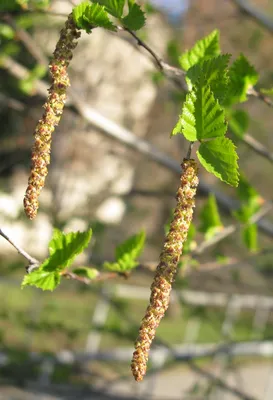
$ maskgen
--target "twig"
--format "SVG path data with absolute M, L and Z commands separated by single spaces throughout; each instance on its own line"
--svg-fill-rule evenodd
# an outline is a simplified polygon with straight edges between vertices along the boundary
M 190 142 L 189 148 L 187 154 L 186 159 L 190 160 L 189 159 L 191 158 L 191 154 L 194 143 L 195 142 Z
M 263 27 L 267 29 L 270 33 L 273 33 L 273 20 L 269 17 L 266 14 L 256 7 L 252 6 L 248 1 L 244 0 L 232 0 L 237 6 L 241 12 L 247 15 L 253 19 Z
M 101 273 L 96 277 L 94 279 L 90 279 L 82 276 L 80 276 L 72 272 L 66 271 L 65 271 L 61 273 L 62 276 L 69 279 L 75 280 L 81 283 L 83 283 L 87 285 L 89 285 L 93 283 L 117 278 L 120 274 L 116 273 L 117 272 L 107 273 Z
M 266 159 L 271 162 L 273 162 L 273 153 L 268 151 L 266 147 L 249 134 L 247 133 L 245 133 L 242 139 L 245 144 L 254 151 Z
M 21 255 L 25 258 L 26 258 L 29 263 L 29 265 L 27 268 L 27 272 L 31 272 L 34 269 L 39 267 L 40 263 L 39 261 L 31 256 L 19 246 L 13 242 L 11 238 L 6 234 L 4 233 L 2 229 L 0 229 L 0 235 L 10 243 L 18 252 Z
M 185 72 L 180 68 L 175 67 L 166 62 L 158 56 L 154 50 L 150 46 L 137 36 L 137 34 L 131 30 L 126 28 L 119 27 L 119 30 L 128 32 L 135 40 L 137 45 L 145 49 L 152 57 L 155 65 L 158 70 L 164 74 L 167 78 L 171 79 L 174 83 L 180 90 L 187 91 L 187 85 L 185 81 Z
M 255 97 L 262 101 L 267 105 L 270 107 L 273 107 L 273 102 L 269 97 L 253 87 L 251 87 L 248 91 L 248 95 Z
M 162 59 L 156 54 L 154 50 L 153 51 L 149 45 L 148 45 L 136 35 L 134 31 L 133 31 L 128 28 L 124 28 L 124 30 L 128 32 L 132 36 L 133 36 L 139 46 L 140 46 L 147 50 L 153 58 L 158 68 L 163 72 L 164 70 L 162 63 Z

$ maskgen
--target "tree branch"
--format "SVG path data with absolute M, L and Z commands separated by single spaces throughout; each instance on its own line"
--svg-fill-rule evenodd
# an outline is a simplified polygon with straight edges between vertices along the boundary
M 242 139 L 245 144 L 254 151 L 272 163 L 273 161 L 273 153 L 267 150 L 267 148 L 262 144 L 254 138 L 254 137 L 247 133 L 245 133 Z
M 18 252 L 21 255 L 25 258 L 26 258 L 29 263 L 28 267 L 27 268 L 27 272 L 31 272 L 34 269 L 39 267 L 40 263 L 39 261 L 31 256 L 24 250 L 18 245 L 14 243 L 12 239 L 6 234 L 4 233 L 2 229 L 0 229 L 0 235 L 10 243 Z
M 60 274 L 63 276 L 63 277 L 77 281 L 84 284 L 89 285 L 95 282 L 99 282 L 103 281 L 117 278 L 120 274 L 115 272 L 109 273 L 99 273 L 99 275 L 93 279 L 85 278 L 87 277 L 80 276 L 72 272 L 66 271 L 65 271 Z
M 257 98 L 266 104 L 267 106 L 272 107 L 273 107 L 273 103 L 271 99 L 266 95 L 261 92 L 253 87 L 251 87 L 248 91 L 248 95 L 252 96 Z

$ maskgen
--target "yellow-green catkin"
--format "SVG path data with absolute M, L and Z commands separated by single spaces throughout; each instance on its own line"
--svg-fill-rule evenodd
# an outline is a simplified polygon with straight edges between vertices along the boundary
M 141 324 L 138 337 L 135 343 L 135 349 L 131 364 L 132 373 L 136 381 L 141 381 L 146 373 L 149 351 L 153 340 L 155 336 L 156 330 L 169 305 L 171 289 L 176 275 L 178 262 L 182 253 L 183 245 L 186 240 L 189 228 L 192 220 L 195 203 L 195 199 L 196 189 L 199 183 L 197 175 L 197 166 L 195 161 L 191 159 L 184 159 L 182 166 L 181 184 L 177 192 L 177 203 L 169 231 L 165 239 L 163 250 L 160 256 L 160 259 L 151 288 L 150 303 Z
M 32 159 L 31 171 L 26 192 L 24 199 L 24 207 L 26 215 L 32 220 L 36 217 L 39 204 L 38 200 L 41 190 L 44 186 L 46 176 L 48 172 L 47 166 L 50 162 L 51 137 L 54 130 L 60 120 L 66 100 L 66 94 L 67 88 L 70 84 L 67 72 L 67 68 L 73 56 L 73 51 L 77 45 L 77 40 L 81 35 L 74 22 L 72 14 L 70 14 L 65 24 L 65 27 L 61 30 L 59 39 L 53 54 L 53 58 L 49 66 L 52 79 L 52 84 L 48 91 L 49 93 L 47 101 L 43 106 L 45 110 L 43 115 L 36 127 L 34 134 L 34 145 L 32 149 Z

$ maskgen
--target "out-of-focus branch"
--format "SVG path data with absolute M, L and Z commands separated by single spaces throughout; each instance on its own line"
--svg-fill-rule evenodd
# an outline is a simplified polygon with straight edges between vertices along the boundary
M 205 250 L 214 245 L 218 243 L 238 230 L 242 225 L 241 223 L 236 223 L 238 224 L 233 224 L 226 227 L 221 231 L 210 239 L 206 240 L 200 244 L 198 246 L 192 253 L 192 256 L 194 256 L 202 254 Z M 271 201 L 270 201 L 264 205 L 261 209 L 250 218 L 250 223 L 256 223 L 267 214 L 271 211 L 273 206 L 273 202 Z
M 250 4 L 249 1 L 245 0 L 232 0 L 234 4 L 238 7 L 241 12 L 249 16 L 249 17 L 253 19 L 264 28 L 265 28 L 271 33 L 273 33 L 273 20 L 269 17 L 263 12 L 259 9 Z
M 244 393 L 234 387 L 232 387 L 227 384 L 221 379 L 200 367 L 195 363 L 189 360 L 188 364 L 191 369 L 198 374 L 204 377 L 205 377 L 211 381 L 213 381 L 215 385 L 222 389 L 223 389 L 228 392 L 243 400 L 257 400 L 254 397 Z
M 89 285 L 95 282 L 99 282 L 117 278 L 119 276 L 121 276 L 119 274 L 115 272 L 109 273 L 99 273 L 99 275 L 93 279 L 89 279 L 85 277 L 81 276 L 78 275 L 72 272 L 66 271 L 65 271 L 60 274 L 63 276 L 63 277 L 77 281 L 84 284 Z
M 262 144 L 258 141 L 252 136 L 247 133 L 245 133 L 242 139 L 245 144 L 254 151 L 266 159 L 271 162 L 273 162 L 273 153 L 267 150 L 267 148 Z
M 180 175 L 181 169 L 180 164 L 169 156 L 147 141 L 136 136 L 130 131 L 122 127 L 104 116 L 84 102 L 76 93 L 70 90 L 66 104 L 71 106 L 76 112 L 79 115 L 102 132 L 113 139 L 117 140 L 128 147 L 133 149 L 166 168 Z M 220 206 L 226 211 L 230 212 L 240 206 L 239 202 L 230 198 L 220 191 L 200 179 L 198 191 L 205 194 L 213 193 Z M 4 68 L 15 77 L 22 79 L 28 75 L 28 70 L 9 57 L 5 56 L 1 61 L 0 67 Z M 266 235 L 273 236 L 273 225 L 268 221 L 263 219 L 258 222 L 259 227 Z M 36 92 L 47 98 L 47 84 L 40 80 L 36 80 L 34 85 Z
M 260 100 L 270 107 L 273 107 L 273 102 L 269 97 L 253 87 L 251 87 L 248 91 L 248 95 L 258 98 Z

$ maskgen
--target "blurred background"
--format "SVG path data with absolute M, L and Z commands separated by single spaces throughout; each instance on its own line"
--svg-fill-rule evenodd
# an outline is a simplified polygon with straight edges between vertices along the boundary
M 127 280 L 121 277 L 87 286 L 73 281 L 65 281 L 53 294 L 31 288 L 19 289 L 27 262 L 0 236 L 0 399 L 100 399 L 271 400 L 273 396 L 273 260 L 272 163 L 273 159 L 272 108 L 253 96 L 239 108 L 245 122 L 228 134 L 238 145 L 240 168 L 261 205 L 261 215 L 256 215 L 257 233 L 247 238 L 234 214 L 242 205 L 244 200 L 239 191 L 224 184 L 200 168 L 200 183 L 194 220 L 196 233 L 178 274 L 170 307 L 158 330 L 151 354 L 148 373 L 142 383 L 134 383 L 129 366 L 135 338 L 149 298 L 149 289 L 175 199 L 175 194 L 179 181 L 179 165 L 188 150 L 182 137 L 169 138 L 186 95 L 171 79 L 165 78 L 158 72 L 149 54 L 127 32 L 109 33 L 97 28 L 89 35 L 83 33 L 69 68 L 71 83 L 68 101 L 60 124 L 53 136 L 52 159 L 37 218 L 30 223 L 24 215 L 22 203 L 28 179 L 33 132 L 40 117 L 50 79 L 47 66 L 65 19 L 77 1 L 59 0 L 29 2 L 29 9 L 0 14 L 0 228 L 30 254 L 40 260 L 46 257 L 53 226 L 64 231 L 94 229 L 92 246 L 77 259 L 76 265 L 94 266 L 99 269 L 104 261 L 113 261 L 115 247 L 129 236 L 144 229 L 148 236 L 139 267 Z M 178 0 L 142 2 L 147 14 L 147 25 L 137 34 L 166 62 L 178 67 L 178 55 L 215 29 L 220 29 L 222 51 L 236 58 L 242 51 L 260 74 L 259 87 L 273 87 L 273 2 L 269 0 Z M 208 195 L 214 193 L 222 223 L 218 228 L 226 233 L 221 240 L 209 242 L 200 223 L 204 218 Z M 243 127 L 247 133 L 235 136 Z

